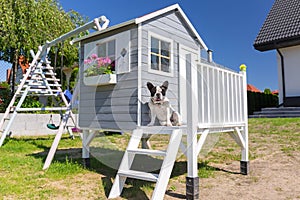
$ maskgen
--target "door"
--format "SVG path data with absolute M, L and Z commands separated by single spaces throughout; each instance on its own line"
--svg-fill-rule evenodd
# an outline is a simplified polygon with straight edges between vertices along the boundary
M 196 63 L 198 58 L 198 53 L 196 50 L 180 45 L 179 54 L 179 103 L 179 111 L 182 117 L 183 123 L 184 124 L 188 123 L 187 122 L 187 97 L 186 90 L 187 86 L 186 77 L 186 71 L 187 67 L 197 67 Z

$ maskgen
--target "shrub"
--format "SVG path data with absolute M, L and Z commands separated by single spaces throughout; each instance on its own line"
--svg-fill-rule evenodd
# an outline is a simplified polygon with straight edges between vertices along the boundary
M 248 99 L 248 113 L 249 115 L 253 114 L 254 111 L 259 111 L 262 109 L 260 108 L 273 107 L 277 107 L 278 105 L 278 97 L 277 95 L 262 93 L 256 92 L 252 92 L 248 91 L 247 93 Z

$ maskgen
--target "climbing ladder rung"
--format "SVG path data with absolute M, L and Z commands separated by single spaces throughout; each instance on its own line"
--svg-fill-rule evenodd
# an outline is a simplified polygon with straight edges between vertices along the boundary
M 158 174 L 156 174 L 144 172 L 132 170 L 120 170 L 118 173 L 119 176 L 122 176 L 136 179 L 149 181 L 153 182 L 157 182 L 158 178 Z
M 36 69 L 47 69 L 50 70 L 55 68 L 48 66 L 47 66 L 37 66 Z
M 24 88 L 29 87 L 32 89 L 48 89 L 47 85 L 48 86 L 51 87 L 61 87 L 61 85 L 59 84 L 46 84 L 48 85 L 42 84 L 29 84 L 28 86 L 24 86 Z
M 65 107 L 43 107 L 41 108 L 20 108 L 17 110 L 18 112 L 27 111 L 57 111 L 66 110 L 69 108 Z
M 46 89 L 31 89 L 27 92 L 33 92 L 41 94 L 50 94 L 52 92 L 53 93 L 60 92 L 60 90 L 54 90 L 52 89 L 51 91 Z M 21 91 L 21 93 L 24 93 L 26 91 Z
M 147 155 L 160 156 L 166 156 L 166 151 L 159 150 L 145 149 L 135 149 L 131 150 L 129 149 L 127 150 L 129 154 L 130 153 L 143 155 Z

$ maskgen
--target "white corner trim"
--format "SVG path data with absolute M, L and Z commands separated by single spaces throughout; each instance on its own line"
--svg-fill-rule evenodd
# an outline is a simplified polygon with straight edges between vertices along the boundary
M 138 24 L 139 24 L 153 18 L 163 14 L 165 13 L 179 8 L 179 5 L 178 4 L 174 4 L 174 5 L 169 6 L 165 8 L 158 10 L 143 16 L 135 19 L 135 23 Z
M 142 76 L 141 78 L 142 72 L 142 24 L 138 24 L 138 67 L 137 73 L 138 71 L 138 97 L 137 114 L 137 126 L 141 126 L 141 120 L 142 120 L 141 116 L 142 112 L 141 112 L 142 94 Z

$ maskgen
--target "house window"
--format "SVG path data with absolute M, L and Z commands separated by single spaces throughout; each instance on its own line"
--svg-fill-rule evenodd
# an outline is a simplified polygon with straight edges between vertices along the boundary
M 172 41 L 161 37 L 156 35 L 150 34 L 149 41 L 150 39 L 150 71 L 158 73 L 166 73 L 170 75 L 172 72 L 171 66 L 172 64 Z
M 115 56 L 116 48 L 115 40 L 112 40 L 107 42 L 97 44 L 98 48 L 98 57 L 109 57 L 112 63 L 112 71 L 115 71 L 115 60 L 116 54 Z

